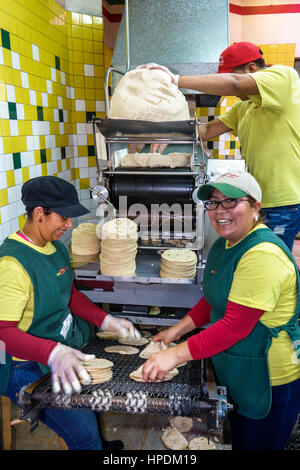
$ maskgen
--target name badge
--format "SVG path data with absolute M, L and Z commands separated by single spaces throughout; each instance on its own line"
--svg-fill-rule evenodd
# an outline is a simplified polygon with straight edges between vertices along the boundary
M 67 335 L 73 320 L 72 315 L 69 313 L 67 317 L 65 319 L 63 323 L 62 329 L 61 329 L 60 333 L 66 340 Z

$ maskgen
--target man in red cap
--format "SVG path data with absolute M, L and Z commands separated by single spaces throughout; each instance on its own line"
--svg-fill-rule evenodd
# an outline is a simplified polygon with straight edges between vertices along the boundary
M 202 140 L 209 140 L 229 131 L 237 135 L 240 141 L 242 157 L 246 160 L 248 171 L 254 176 L 261 186 L 263 195 L 262 204 L 265 213 L 266 223 L 288 246 L 292 250 L 295 238 L 300 229 L 300 79 L 295 69 L 282 65 L 266 66 L 260 48 L 251 42 L 237 42 L 225 49 L 220 56 L 218 74 L 183 76 L 174 75 L 168 68 L 154 64 L 147 64 L 140 67 L 158 68 L 168 73 L 171 77 L 172 82 L 181 88 L 198 90 L 206 94 L 222 96 L 236 96 L 241 99 L 225 114 L 199 127 Z

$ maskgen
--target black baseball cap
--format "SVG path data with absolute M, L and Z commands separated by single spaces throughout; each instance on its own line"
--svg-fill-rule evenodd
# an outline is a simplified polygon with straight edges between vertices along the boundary
M 63 217 L 71 218 L 80 216 L 88 213 L 90 211 L 80 204 L 75 186 L 69 182 L 61 178 L 53 176 L 41 176 L 39 177 L 33 178 L 24 183 L 21 190 L 21 199 L 27 211 L 39 206 L 52 210 Z

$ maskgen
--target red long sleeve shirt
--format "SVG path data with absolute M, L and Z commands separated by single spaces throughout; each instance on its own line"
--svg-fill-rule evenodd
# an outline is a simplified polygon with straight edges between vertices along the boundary
M 199 333 L 192 336 L 187 340 L 189 349 L 194 360 L 209 357 L 224 351 L 249 335 L 252 330 L 264 312 L 263 310 L 252 308 L 228 301 L 224 317 Z M 198 303 L 188 312 L 196 327 L 200 327 L 210 322 L 210 312 L 211 308 L 203 296 Z
M 50 340 L 33 336 L 26 332 L 21 331 L 17 326 L 19 322 L 7 321 L 0 321 L 0 339 L 4 342 L 6 352 L 11 355 L 20 359 L 36 361 L 46 365 L 48 364 L 48 359 L 57 342 Z M 105 312 L 94 304 L 83 294 L 78 290 L 76 288 L 73 283 L 69 305 L 69 307 L 72 313 L 100 327 L 107 313 Z

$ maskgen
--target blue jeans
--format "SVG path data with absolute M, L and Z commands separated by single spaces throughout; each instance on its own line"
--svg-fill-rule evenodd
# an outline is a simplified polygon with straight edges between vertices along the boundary
M 231 426 L 232 436 L 232 450 L 284 450 L 292 431 L 294 425 L 297 421 L 300 410 L 300 379 L 287 384 L 272 387 L 272 403 L 271 410 L 265 418 L 261 419 L 253 419 L 247 418 L 235 412 L 230 413 L 229 418 Z
M 283 240 L 292 252 L 295 238 L 297 234 L 300 230 L 300 204 L 296 204 L 292 205 L 283 206 L 279 207 L 267 208 L 262 209 L 262 214 L 265 218 L 265 223 L 277 236 Z
M 39 419 L 46 425 L 64 439 L 67 445 L 70 450 L 102 450 L 102 443 L 99 435 L 96 417 L 94 412 L 89 410 L 72 410 L 49 408 L 43 408 L 39 414 Z M 9 385 L 6 395 L 17 404 L 16 394 L 20 391 L 21 387 L 34 382 L 43 375 L 36 362 L 28 361 L 12 361 Z

